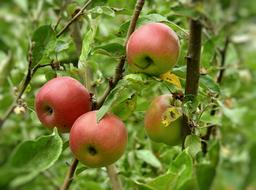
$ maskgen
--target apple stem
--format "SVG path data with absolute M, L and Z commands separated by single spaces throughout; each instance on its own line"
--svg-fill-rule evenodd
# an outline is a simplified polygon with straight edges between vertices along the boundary
M 123 188 L 122 189 L 122 184 L 120 178 L 118 177 L 118 173 L 116 168 L 114 164 L 110 165 L 106 167 L 108 175 L 109 176 L 112 187 L 112 190 L 122 190 Z
M 76 168 L 78 164 L 78 160 L 76 159 L 75 158 L 70 166 L 64 181 L 63 186 L 59 189 L 62 190 L 67 190 L 70 186 L 73 180 L 73 178 Z
M 188 97 L 189 98 L 193 101 L 196 97 L 198 93 L 198 89 L 200 73 L 200 56 L 201 52 L 202 30 L 202 25 L 200 21 L 199 20 L 191 19 L 190 21 L 189 44 L 187 56 L 187 68 L 186 75 L 185 96 L 185 101 Z M 183 118 L 182 137 L 183 143 L 182 145 L 184 149 L 184 147 L 185 139 L 188 134 L 190 134 L 194 126 L 193 125 L 189 120 L 187 116 L 184 113 Z M 193 0 L 194 3 L 201 0 Z

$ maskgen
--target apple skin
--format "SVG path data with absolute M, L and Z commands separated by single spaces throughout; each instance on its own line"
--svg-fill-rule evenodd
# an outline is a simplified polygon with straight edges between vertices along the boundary
M 80 162 L 87 166 L 92 168 L 96 168 L 105 166 L 109 165 L 113 163 L 121 157 L 125 150 L 127 143 L 128 136 L 127 131 L 123 122 L 116 116 L 112 114 L 108 113 L 97 123 L 96 120 L 96 111 L 91 111 L 84 114 L 77 119 L 71 129 L 70 134 L 70 147 L 73 154 Z
M 147 134 L 152 141 L 163 143 L 171 146 L 178 145 L 181 141 L 181 118 L 177 119 L 168 126 L 167 127 L 162 124 L 162 119 L 166 110 L 171 107 L 170 102 L 172 99 L 172 95 L 170 94 L 166 94 L 157 97 L 153 100 L 148 109 L 145 115 L 144 122 L 144 127 Z
M 92 105 L 90 95 L 86 88 L 78 81 L 70 77 L 58 77 L 49 81 L 45 84 L 43 86 L 36 95 L 35 100 L 35 107 L 37 115 L 42 124 L 48 128 L 52 128 L 57 127 L 59 131 L 64 133 L 69 132 L 73 124 L 78 117 L 87 112 L 91 110 Z
M 178 37 L 172 29 L 166 25 L 161 23 L 151 23 L 144 25 L 135 31 L 130 37 L 127 44 L 126 49 L 127 58 L 129 67 L 132 72 L 147 73 L 145 74 L 153 75 L 157 76 L 167 72 L 175 65 L 177 61 L 179 56 L 180 46 Z

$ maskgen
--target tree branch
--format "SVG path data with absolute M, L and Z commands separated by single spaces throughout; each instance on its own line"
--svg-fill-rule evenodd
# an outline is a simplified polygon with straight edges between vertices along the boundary
M 226 58 L 226 54 L 228 47 L 230 40 L 229 42 L 229 37 L 227 37 L 225 41 L 225 43 L 223 49 L 220 50 L 221 58 L 221 66 L 220 64 L 221 70 L 220 68 L 219 74 L 217 78 L 217 83 L 220 84 L 221 84 L 222 80 L 225 70 L 224 66 L 225 64 Z
M 67 190 L 70 186 L 73 180 L 73 178 L 76 168 L 78 164 L 78 161 L 75 157 L 71 165 L 70 166 L 64 181 L 63 186 L 59 189 L 62 190 Z
M 122 75 L 124 70 L 123 68 L 125 63 L 126 57 L 126 55 L 122 55 L 119 63 L 116 68 L 114 77 L 112 78 L 114 79 L 110 81 L 108 86 L 103 95 L 98 101 L 96 107 L 98 109 L 102 106 L 105 100 L 111 91 L 117 84 L 122 77 Z M 136 27 L 136 24 L 142 9 L 145 1 L 143 0 L 137 0 L 133 14 L 132 19 L 130 23 L 126 38 L 126 40 L 124 45 L 126 48 L 126 45 L 128 41 L 130 36 L 134 31 Z M 116 171 L 115 165 L 114 164 L 106 167 L 109 178 L 112 185 L 113 190 L 120 190 L 124 189 L 122 187 L 121 180 L 120 180 Z
M 110 165 L 106 167 L 107 168 L 107 172 L 110 179 L 110 181 L 112 185 L 112 190 L 122 190 L 122 184 L 120 178 L 119 179 L 118 174 L 116 168 L 114 164 Z
M 92 1 L 93 0 L 88 0 L 85 4 L 75 16 L 73 17 L 72 18 L 64 27 L 57 35 L 56 37 L 59 38 L 62 34 L 66 32 L 66 31 L 70 26 L 73 22 L 74 22 L 82 15 L 85 10 L 89 5 Z
M 11 105 L 7 110 L 4 115 L 0 120 L 0 128 L 1 128 L 12 113 L 16 106 L 19 100 L 22 96 L 30 82 L 37 69 L 41 67 L 47 66 L 49 65 L 39 65 L 34 68 L 32 68 L 32 62 L 33 62 L 32 58 L 32 54 L 33 44 L 31 44 L 29 49 L 28 56 L 28 68 L 27 73 L 25 77 L 24 81 L 18 94 L 15 98 L 15 99 Z
M 25 77 L 24 81 L 20 90 L 18 94 L 15 99 L 11 105 L 5 113 L 4 115 L 0 120 L 0 129 L 3 126 L 6 121 L 10 116 L 13 112 L 15 108 L 16 107 L 18 102 L 21 98 L 30 82 L 32 78 L 38 69 L 41 68 L 49 66 L 52 66 L 53 62 L 49 64 L 42 65 L 38 65 L 33 68 L 32 67 L 32 51 L 31 47 L 29 51 L 29 64 L 27 74 Z
M 190 23 L 189 44 L 187 58 L 187 66 L 186 77 L 185 96 L 185 100 L 188 99 L 193 101 L 196 97 L 198 93 L 198 88 L 200 73 L 200 58 L 201 50 L 202 30 L 202 25 L 199 20 L 192 19 L 191 18 Z M 183 146 L 184 148 L 184 142 L 187 135 L 191 133 L 191 127 L 192 127 L 189 120 L 186 115 L 183 115 L 183 123 L 182 132 Z M 200 0 L 195 0 L 192 2 L 196 2 Z
M 101 98 L 99 98 L 97 105 L 97 109 L 99 109 L 103 104 L 108 95 L 112 89 L 116 86 L 118 82 L 122 77 L 123 72 L 124 72 L 123 68 L 125 63 L 126 57 L 126 55 L 122 55 L 124 56 L 121 56 L 119 64 L 117 65 L 113 79 L 109 84 L 109 85 Z M 136 27 L 136 24 L 142 9 L 145 1 L 143 0 L 137 0 L 137 1 L 129 27 L 127 34 L 126 39 L 124 46 L 126 47 L 126 45 L 128 41 L 130 36 L 134 31 Z
M 216 80 L 218 84 L 222 84 L 220 83 L 222 82 L 225 70 L 224 66 L 226 61 L 226 55 L 228 47 L 230 41 L 228 36 L 225 41 L 225 43 L 223 49 L 220 50 L 221 62 L 220 64 L 221 68 L 218 75 L 217 80 Z M 201 137 L 202 141 L 202 151 L 205 155 L 207 153 L 208 147 L 208 143 L 207 145 L 208 140 L 209 140 L 214 128 L 217 126 L 215 125 L 210 125 L 207 129 L 206 133 L 205 135 Z M 216 106 L 213 106 L 213 107 L 211 111 L 210 115 L 213 116 L 216 114 Z

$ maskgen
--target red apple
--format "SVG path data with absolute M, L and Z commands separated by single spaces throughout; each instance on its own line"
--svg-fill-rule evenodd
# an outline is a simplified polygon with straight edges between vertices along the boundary
M 79 117 L 75 122 L 70 132 L 70 146 L 71 150 L 76 158 L 82 163 L 89 167 L 95 168 L 96 167 L 101 167 L 109 165 L 113 163 L 120 158 L 124 151 L 126 147 L 127 141 L 127 131 L 123 122 L 116 116 L 112 114 L 106 114 L 97 124 L 96 119 L 96 111 L 91 111 Z
M 176 145 L 180 143 L 181 139 L 181 119 L 179 118 L 175 120 L 176 119 L 171 117 L 176 116 L 178 115 L 176 107 L 173 104 L 172 106 L 173 98 L 171 94 L 165 94 L 167 95 L 162 95 L 157 97 L 153 100 L 146 113 L 144 120 L 144 125 L 146 132 L 152 141 L 164 143 L 168 145 Z
M 78 117 L 87 112 L 91 110 L 91 98 L 89 93 L 85 87 L 78 81 L 70 77 L 58 77 L 49 81 L 45 84 L 43 86 L 36 95 L 35 102 L 35 106 L 37 115 L 42 124 L 49 128 L 57 127 L 60 132 L 69 132 L 73 124 Z
M 136 72 L 144 73 L 152 75 L 159 75 L 164 73 L 168 71 L 176 64 L 179 54 L 180 47 L 179 42 L 178 36 L 176 34 L 171 28 L 164 24 L 160 23 L 151 23 L 144 25 L 135 31 L 130 37 L 127 44 L 126 48 L 126 52 L 129 66 L 131 71 Z

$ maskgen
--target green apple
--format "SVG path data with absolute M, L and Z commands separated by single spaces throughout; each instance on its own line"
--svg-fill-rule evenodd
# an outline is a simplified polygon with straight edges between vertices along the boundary
M 129 39 L 126 47 L 126 51 L 129 68 L 133 72 L 145 73 L 151 75 L 155 75 L 157 76 L 167 72 L 175 65 L 177 61 L 179 56 L 180 46 L 178 37 L 172 29 L 166 25 L 161 23 L 148 23 L 150 24 L 143 25 L 132 34 Z
M 167 95 L 162 95 L 155 98 L 150 105 L 145 115 L 144 122 L 145 131 L 151 140 L 157 142 L 164 143 L 171 146 L 179 144 L 181 141 L 181 108 L 179 107 L 175 107 L 173 104 L 174 100 L 171 94 L 165 94 Z
M 92 168 L 101 167 L 109 165 L 113 163 L 121 157 L 125 150 L 128 138 L 127 131 L 123 122 L 116 116 L 112 114 L 108 113 L 97 123 L 96 118 L 96 111 L 90 111 L 83 115 L 78 118 L 75 122 L 70 132 L 70 147 L 73 154 L 80 162 L 87 166 Z

